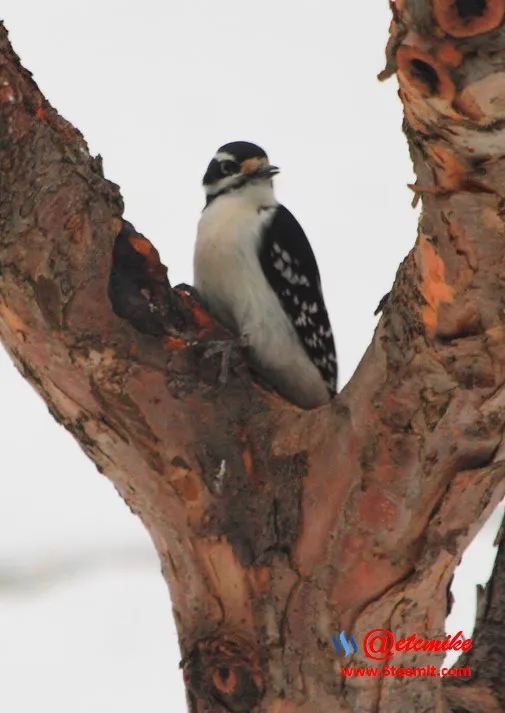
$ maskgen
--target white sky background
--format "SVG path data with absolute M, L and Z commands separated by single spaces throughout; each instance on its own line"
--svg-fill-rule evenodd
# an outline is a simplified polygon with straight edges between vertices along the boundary
M 401 109 L 395 79 L 381 85 L 375 77 L 383 67 L 389 20 L 388 1 L 343 4 L 328 0 L 212 0 L 124 1 L 2 0 L 2 13 L 15 48 L 52 105 L 83 132 L 93 154 L 102 153 L 106 176 L 121 186 L 126 217 L 159 248 L 173 284 L 192 281 L 192 253 L 196 226 L 203 203 L 201 181 L 206 165 L 219 145 L 239 138 L 261 144 L 282 172 L 276 180 L 278 196 L 294 212 L 306 230 L 319 260 L 325 294 L 336 336 L 342 385 L 348 380 L 370 340 L 376 323 L 373 313 L 381 297 L 390 289 L 396 270 L 415 240 L 417 216 L 410 206 L 412 171 L 401 127 Z M 182 680 L 177 668 L 179 657 L 169 598 L 148 538 L 110 485 L 92 465 L 0 351 L 0 710 L 10 713 L 110 713 L 186 711 Z M 473 584 L 490 576 L 492 541 L 500 520 L 496 515 L 461 570 L 458 600 L 449 631 L 472 630 L 474 606 Z

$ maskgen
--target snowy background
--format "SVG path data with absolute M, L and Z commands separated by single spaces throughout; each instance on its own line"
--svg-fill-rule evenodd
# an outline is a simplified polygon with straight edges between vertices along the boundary
M 201 176 L 218 146 L 232 140 L 247 139 L 263 146 L 282 171 L 276 182 L 278 195 L 295 213 L 309 235 L 320 264 L 325 293 L 337 340 L 342 385 L 350 377 L 371 337 L 376 322 L 372 312 L 393 281 L 397 267 L 415 240 L 417 219 L 406 184 L 413 178 L 401 124 L 401 111 L 394 79 L 380 85 L 375 76 L 383 68 L 389 18 L 388 1 L 363 3 L 340 3 L 317 0 L 212 0 L 125 1 L 2 0 L 2 13 L 14 46 L 51 103 L 84 133 L 92 152 L 102 154 L 106 176 L 121 186 L 128 218 L 157 245 L 173 284 L 192 281 L 191 258 L 196 226 L 203 203 Z M 111 486 L 90 463 L 0 351 L 0 710 L 9 713 L 138 713 L 181 713 L 186 710 L 182 681 L 178 668 L 179 653 L 168 595 L 149 539 Z M 447 630 L 471 632 L 475 608 L 474 583 L 485 582 L 491 570 L 494 538 L 502 513 L 495 513 L 458 571 L 455 608 Z

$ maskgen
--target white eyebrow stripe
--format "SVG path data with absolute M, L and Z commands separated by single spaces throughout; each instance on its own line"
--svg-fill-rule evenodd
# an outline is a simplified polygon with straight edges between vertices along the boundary
M 214 157 L 216 161 L 231 160 L 236 161 L 236 158 L 232 155 L 226 152 L 218 152 Z

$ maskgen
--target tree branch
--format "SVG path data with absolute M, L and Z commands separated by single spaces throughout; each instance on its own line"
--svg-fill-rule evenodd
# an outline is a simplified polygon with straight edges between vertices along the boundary
M 492 576 L 485 588 L 479 587 L 476 623 L 473 637 L 474 645 L 471 651 L 462 655 L 457 663 L 457 667 L 471 667 L 475 673 L 471 680 L 465 679 L 456 679 L 448 683 L 446 692 L 454 713 L 498 713 L 505 708 L 505 682 L 502 674 L 503 666 L 503 656 L 505 649 L 505 530 L 503 523 L 496 539 L 498 550 Z
M 505 492 L 503 430 L 505 400 L 503 186 L 501 95 L 505 82 L 500 66 L 502 29 L 483 37 L 478 33 L 502 21 L 495 0 L 481 12 L 468 0 L 464 6 L 428 0 L 401 0 L 394 7 L 386 75 L 396 68 L 406 115 L 405 129 L 418 178 L 415 188 L 424 204 L 416 245 L 401 266 L 371 344 L 349 384 L 327 408 L 304 412 L 254 382 L 239 353 L 235 353 L 227 385 L 218 386 L 219 359 L 202 359 L 205 343 L 225 334 L 185 289 L 171 289 L 154 246 L 121 218 L 122 206 L 117 187 L 106 181 L 81 136 L 49 106 L 10 48 L 4 29 L 0 32 L 0 336 L 17 366 L 143 522 L 158 551 L 171 596 L 180 639 L 191 710 L 276 712 L 398 711 L 442 709 L 446 697 L 441 681 L 341 678 L 330 635 L 346 628 L 358 637 L 375 627 L 388 627 L 398 636 L 443 637 L 448 583 L 464 548 Z M 403 651 L 394 656 L 397 666 L 421 666 L 437 661 L 433 653 Z M 352 663 L 369 665 L 360 651 Z

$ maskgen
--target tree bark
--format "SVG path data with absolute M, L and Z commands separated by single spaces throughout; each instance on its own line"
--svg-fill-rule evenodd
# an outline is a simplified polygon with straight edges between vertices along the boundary
M 497 538 L 498 552 L 492 578 L 485 588 L 479 588 L 478 597 L 477 618 L 474 636 L 474 646 L 471 651 L 462 655 L 457 665 L 471 667 L 474 673 L 472 679 L 451 679 L 446 691 L 454 713 L 466 713 L 466 711 L 483 711 L 483 713 L 498 713 L 505 709 L 505 699 L 503 683 L 503 656 L 505 649 L 505 529 L 502 523 L 502 529 Z
M 0 25 L 0 338 L 19 369 L 143 522 L 157 549 L 169 588 L 179 635 L 191 712 L 249 711 L 275 713 L 442 711 L 499 711 L 505 706 L 505 677 L 497 675 L 505 647 L 499 607 L 503 594 L 503 545 L 487 595 L 488 607 L 470 657 L 475 676 L 463 686 L 440 678 L 343 678 L 340 665 L 373 665 L 360 648 L 351 661 L 337 657 L 331 635 L 344 630 L 360 641 L 368 630 L 383 627 L 398 637 L 443 638 L 451 576 L 466 546 L 505 492 L 503 427 L 505 407 L 505 200 L 505 37 L 503 0 L 396 0 L 382 79 L 396 72 L 405 109 L 405 131 L 417 175 L 414 191 L 424 202 L 416 244 L 400 268 L 371 343 L 352 379 L 328 407 L 302 412 L 253 380 L 239 350 L 235 350 L 226 386 L 219 383 L 220 357 L 202 358 L 207 342 L 227 336 L 186 289 L 170 287 L 154 246 L 123 219 L 119 188 L 103 178 L 100 161 L 90 156 L 82 136 L 50 107 L 13 51 Z M 395 667 L 441 665 L 442 653 L 402 651 L 395 654 Z M 485 671 L 492 647 L 495 674 Z

